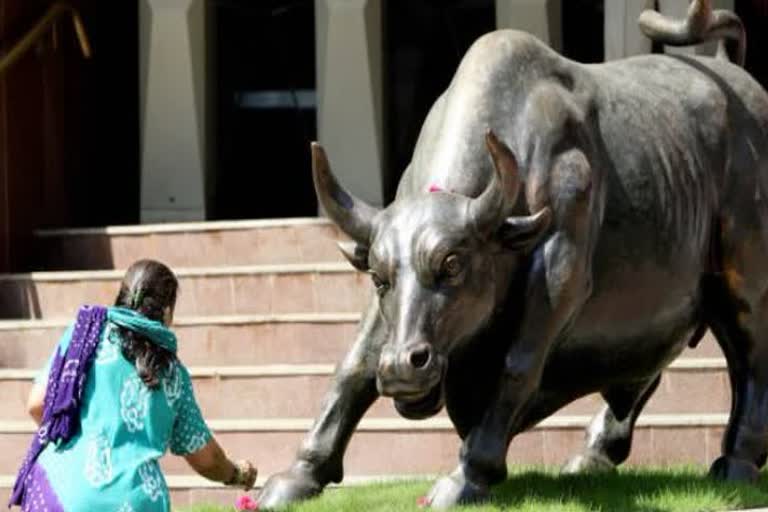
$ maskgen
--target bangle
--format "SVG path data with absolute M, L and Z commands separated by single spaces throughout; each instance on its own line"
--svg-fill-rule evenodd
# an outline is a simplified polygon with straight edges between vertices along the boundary
M 233 486 L 242 487 L 249 489 L 253 487 L 256 471 L 248 460 L 242 460 L 233 463 L 234 471 L 231 477 L 223 483 L 228 486 Z

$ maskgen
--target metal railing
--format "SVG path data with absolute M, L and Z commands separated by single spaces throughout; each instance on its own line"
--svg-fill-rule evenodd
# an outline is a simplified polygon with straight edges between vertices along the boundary
M 56 30 L 57 22 L 62 16 L 70 15 L 82 53 L 85 58 L 90 58 L 92 54 L 90 43 L 81 17 L 77 10 L 70 5 L 63 2 L 56 2 L 51 6 L 43 17 L 0 59 L 0 75 L 2 75 L 30 50 L 51 30 L 55 42 L 57 37 Z

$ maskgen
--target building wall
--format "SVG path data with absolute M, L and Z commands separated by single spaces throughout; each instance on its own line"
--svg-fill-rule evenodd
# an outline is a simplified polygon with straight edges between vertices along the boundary
M 139 223 L 140 194 L 139 89 L 139 2 L 106 2 L 102 0 L 71 0 L 72 4 L 81 10 L 93 48 L 93 59 L 85 61 L 77 48 L 69 21 L 63 19 L 58 31 L 58 44 L 54 50 L 49 37 L 38 51 L 31 52 L 0 79 L 0 272 L 34 267 L 30 236 L 35 228 Z M 393 116 L 392 94 L 399 92 L 389 82 L 394 71 L 387 67 L 394 59 L 387 53 L 386 14 L 379 12 L 385 0 L 305 0 L 324 9 L 318 20 L 319 59 L 335 62 L 334 73 L 321 77 L 321 110 L 318 117 L 321 139 L 330 141 L 331 156 L 344 182 L 355 192 L 377 203 L 386 202 L 391 196 L 411 144 L 407 139 L 396 153 L 392 148 L 393 133 L 402 135 L 403 117 Z M 768 16 L 768 0 L 735 0 L 736 11 L 743 17 L 749 35 L 747 68 L 764 86 L 768 85 L 768 60 L 761 54 L 768 43 L 764 29 Z M 5 51 L 37 21 L 55 0 L 0 0 L 0 43 Z M 354 20 L 356 46 L 357 53 L 373 52 L 373 67 L 355 77 L 357 90 L 349 89 L 351 68 L 344 37 L 331 39 L 324 35 L 343 14 Z M 355 113 L 370 117 L 366 130 L 358 130 L 359 122 L 340 124 L 348 90 L 377 100 L 370 109 L 356 108 Z M 336 129 L 367 138 L 370 147 L 379 148 L 373 166 L 365 150 L 348 155 L 332 146 Z M 602 7 L 601 1 L 569 0 L 562 12 L 564 54 L 572 53 L 569 45 L 581 35 L 568 36 L 569 21 L 574 23 L 572 8 L 579 4 Z M 552 5 L 553 0 L 492 0 L 498 10 L 498 4 Z M 445 46 L 445 51 L 454 51 L 451 57 L 458 62 L 464 43 Z M 255 173 L 276 172 L 281 168 L 266 161 Z M 415 139 L 421 121 L 413 116 L 408 137 Z M 207 50 L 199 41 L 188 50 L 199 55 Z M 451 2 L 428 2 L 431 9 L 447 8 Z M 186 77 L 160 77 L 168 86 Z M 353 173 L 366 172 L 363 181 L 356 180 Z M 491 4 L 491 0 L 473 0 L 475 5 Z M 427 113 L 419 105 L 409 113 Z M 207 168 L 210 174 L 217 173 L 215 163 Z M 345 13 L 344 9 L 355 9 L 354 14 Z M 196 147 L 208 147 L 205 140 Z M 303 178 L 309 181 L 308 167 Z

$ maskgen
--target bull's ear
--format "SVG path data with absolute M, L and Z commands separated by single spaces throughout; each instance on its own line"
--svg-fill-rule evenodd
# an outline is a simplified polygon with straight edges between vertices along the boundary
M 348 261 L 358 270 L 362 272 L 365 272 L 369 270 L 368 259 L 368 248 L 355 242 L 338 242 L 337 244 L 341 252 Z
M 545 207 L 535 214 L 527 216 L 518 216 L 508 217 L 501 226 L 499 233 L 501 243 L 505 248 L 515 250 L 526 250 L 536 245 L 547 231 L 551 223 L 552 215 L 550 207 Z

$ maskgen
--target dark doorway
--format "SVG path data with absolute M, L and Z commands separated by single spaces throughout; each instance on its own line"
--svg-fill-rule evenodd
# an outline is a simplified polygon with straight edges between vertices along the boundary
M 605 0 L 563 0 L 561 13 L 562 25 L 562 37 L 563 47 L 562 54 L 570 59 L 583 63 L 596 63 L 604 61 L 604 10 Z
M 139 123 L 139 13 L 138 4 L 133 2 L 106 2 L 88 0 L 82 2 L 82 16 L 93 47 L 93 57 L 87 61 L 81 59 L 76 72 L 80 82 L 71 92 L 82 97 L 80 113 L 71 112 L 72 124 L 69 125 L 62 143 L 68 145 L 73 142 L 68 138 L 79 138 L 75 147 L 80 147 L 80 154 L 64 161 L 72 167 L 69 182 L 69 199 L 73 205 L 73 220 L 64 226 L 96 226 L 139 223 L 140 184 Z M 51 221 L 44 227 L 62 227 L 61 219 Z M 63 108 L 72 108 L 71 104 Z
M 432 104 L 447 87 L 462 57 L 473 42 L 479 37 L 495 29 L 495 8 L 493 0 L 387 0 L 384 4 L 384 40 L 386 52 L 384 64 L 387 95 L 385 119 L 388 151 L 385 191 L 385 201 L 389 202 L 394 196 L 399 178 L 409 162 L 422 124 Z
M 310 174 L 309 142 L 316 137 L 314 0 L 216 0 L 213 4 L 214 62 L 216 121 L 216 148 L 212 162 L 212 195 L 209 207 L 209 217 L 215 219 L 230 219 L 314 216 L 318 212 Z
M 747 36 L 747 52 L 745 66 L 746 70 L 751 73 L 753 77 L 759 81 L 764 88 L 768 90 L 768 59 L 765 55 L 765 51 L 768 46 L 768 32 L 766 28 L 768 24 L 768 0 L 736 0 L 734 8 L 744 24 Z

